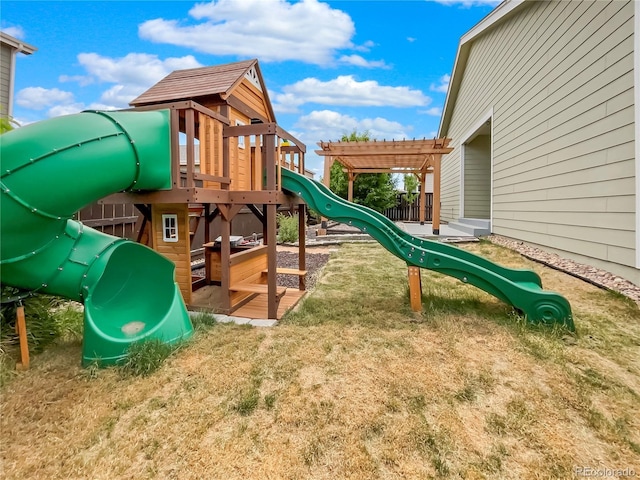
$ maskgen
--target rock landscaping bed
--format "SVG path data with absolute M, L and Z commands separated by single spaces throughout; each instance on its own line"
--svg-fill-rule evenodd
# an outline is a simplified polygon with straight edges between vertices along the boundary
M 618 292 L 630 298 L 640 305 L 640 287 L 627 280 L 606 271 L 591 266 L 578 263 L 559 256 L 528 245 L 520 241 L 510 239 L 497 235 L 491 235 L 486 238 L 493 243 L 506 247 L 515 251 L 530 259 L 567 273 L 602 288 Z

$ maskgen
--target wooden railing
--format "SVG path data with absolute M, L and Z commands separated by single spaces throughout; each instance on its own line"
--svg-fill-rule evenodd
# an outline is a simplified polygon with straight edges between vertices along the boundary
M 195 188 L 203 188 L 208 190 L 261 191 L 272 191 L 280 189 L 282 167 L 304 174 L 304 157 L 306 150 L 305 145 L 275 123 L 259 123 L 247 125 L 231 125 L 227 117 L 193 101 L 182 101 L 136 108 L 136 110 L 170 109 L 172 173 L 173 190 L 183 191 Z M 181 158 L 180 145 L 185 145 L 185 155 Z M 223 112 L 229 107 L 222 105 Z

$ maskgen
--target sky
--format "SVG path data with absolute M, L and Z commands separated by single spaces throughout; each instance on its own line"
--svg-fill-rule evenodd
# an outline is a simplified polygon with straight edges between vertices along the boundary
M 217 0 L 205 2 L 183 1 L 1 1 L 1 30 L 38 48 L 34 54 L 17 58 L 13 117 L 22 125 L 87 109 L 119 109 L 173 71 L 257 58 L 279 125 L 307 145 L 306 167 L 322 177 L 322 159 L 313 153 L 319 141 L 338 141 L 343 134 L 367 131 L 373 140 L 435 138 L 460 38 L 500 2 L 493 0 Z

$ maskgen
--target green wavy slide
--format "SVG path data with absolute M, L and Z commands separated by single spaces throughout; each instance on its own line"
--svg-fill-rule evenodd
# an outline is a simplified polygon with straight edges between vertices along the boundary
M 81 208 L 115 192 L 169 189 L 171 185 L 169 116 L 167 110 L 148 112 L 88 112 L 55 118 L 26 126 L 4 134 L 1 138 L 0 271 L 2 284 L 29 291 L 57 295 L 84 303 L 83 363 L 113 364 L 123 358 L 132 343 L 152 338 L 171 343 L 188 338 L 193 330 L 182 296 L 174 279 L 175 264 L 147 247 L 131 241 L 110 236 L 84 226 L 71 218 Z
M 351 203 L 337 196 L 322 184 L 289 170 L 282 169 L 282 187 L 295 195 L 299 196 L 314 210 L 328 218 L 357 227 L 363 232 L 369 234 L 390 252 L 410 265 L 429 269 L 448 275 L 475 286 L 487 292 L 524 313 L 528 321 L 533 323 L 556 324 L 566 325 L 571 330 L 575 329 L 570 305 L 564 297 L 556 293 L 543 290 L 539 276 L 531 270 L 505 268 L 482 257 L 453 246 L 409 235 L 384 216 L 369 208 Z

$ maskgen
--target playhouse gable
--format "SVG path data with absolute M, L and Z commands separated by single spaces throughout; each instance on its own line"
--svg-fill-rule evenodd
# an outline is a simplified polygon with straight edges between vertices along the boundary
M 192 100 L 215 110 L 221 105 L 229 105 L 240 114 L 248 119 L 267 123 L 276 121 L 275 117 L 262 76 L 257 59 L 253 59 L 234 63 L 200 68 L 174 71 L 129 103 L 131 106 L 138 107 L 182 100 Z

